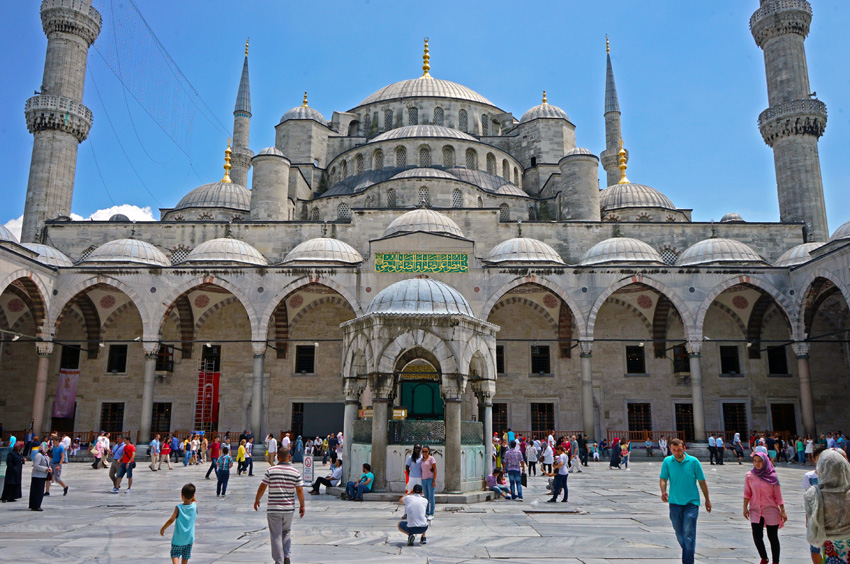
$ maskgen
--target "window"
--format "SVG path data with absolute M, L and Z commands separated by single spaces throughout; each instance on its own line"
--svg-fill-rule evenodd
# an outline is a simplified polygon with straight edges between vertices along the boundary
M 768 374 L 773 375 L 785 375 L 789 374 L 786 351 L 784 346 L 767 346 Z
M 477 159 L 477 154 L 474 149 L 468 148 L 465 153 L 466 157 L 466 168 L 472 170 L 477 170 L 478 166 Z
M 101 407 L 100 429 L 110 433 L 122 432 L 124 420 L 124 402 L 119 403 L 103 403 Z
M 201 371 L 206 372 L 219 372 L 221 364 L 221 345 L 213 345 L 209 346 L 205 346 L 201 347 L 202 353 L 202 364 Z
M 519 180 L 518 169 L 514 166 L 513 173 L 513 184 L 519 187 Z
M 312 221 L 319 221 L 320 219 L 320 213 L 318 208 L 314 207 L 312 210 L 311 215 L 312 213 L 311 217 Z
M 311 374 L 315 373 L 315 349 L 314 345 L 296 345 L 295 364 L 295 372 L 302 374 Z
M 394 189 L 389 189 L 387 192 L 387 206 L 390 208 L 394 208 L 397 206 L 396 193 Z
M 531 415 L 532 431 L 535 436 L 545 435 L 551 430 L 555 429 L 554 412 L 554 403 L 531 403 Z
M 364 171 L 364 158 L 362 154 L 358 154 L 355 160 L 355 164 L 356 174 L 362 174 Z
M 431 205 L 430 192 L 428 188 L 423 186 L 418 189 L 418 198 L 419 204 L 428 207 Z
M 531 372 L 534 374 L 550 374 L 551 372 L 549 346 L 533 345 L 531 348 Z
M 91 246 L 81 253 L 80 258 L 78 262 L 81 262 L 88 258 L 91 253 L 97 248 L 95 245 Z
M 492 153 L 488 153 L 486 159 L 486 169 L 489 174 L 496 175 L 496 162 L 495 157 Z
M 638 346 L 626 346 L 626 370 L 627 374 L 646 374 L 645 355 L 644 347 Z
M 341 172 L 341 179 L 343 179 L 347 178 L 347 163 L 344 159 L 341 164 L 340 170 Z
M 346 221 L 350 220 L 351 216 L 350 208 L 349 204 L 345 203 L 339 203 L 337 210 L 337 219 L 342 221 Z
M 492 427 L 495 432 L 499 432 L 500 435 L 508 429 L 508 405 L 505 403 L 493 403 L 492 410 Z
M 170 432 L 171 428 L 171 421 L 172 403 L 153 403 L 151 430 L 152 434 L 159 433 L 164 434 Z
M 738 346 L 720 346 L 719 348 L 721 369 L 721 374 L 728 375 L 736 375 L 740 374 L 740 364 Z
M 421 147 L 419 151 L 419 167 L 431 167 L 431 153 L 429 147 Z
M 171 346 L 161 345 L 157 354 L 156 371 L 161 371 L 174 372 L 173 354 L 174 350 Z
M 442 150 L 443 158 L 443 166 L 446 168 L 450 168 L 455 166 L 455 152 L 453 147 L 449 146 L 444 146 Z
M 505 180 L 510 181 L 510 167 L 507 160 L 503 158 L 502 165 L 502 176 Z
M 497 374 L 505 374 L 505 351 L 503 345 L 496 345 L 496 362 Z
M 675 373 L 690 372 L 689 358 L 686 347 L 683 345 L 677 345 L 672 348 L 673 360 L 673 372 Z
M 488 121 L 488 117 L 486 114 L 481 116 L 481 135 L 484 136 L 489 135 Z
M 384 112 L 384 130 L 387 131 L 393 128 L 393 110 L 389 109 Z
M 177 264 L 185 260 L 189 253 L 189 249 L 182 246 L 180 246 L 172 250 L 170 258 L 172 265 Z
M 502 223 L 510 220 L 510 210 L 508 204 L 503 204 L 499 205 L 500 211 L 499 219 Z
M 627 414 L 629 431 L 652 431 L 651 408 L 651 404 L 647 403 L 627 403 Z
M 460 131 L 464 132 L 468 132 L 468 114 L 466 110 L 461 109 L 459 112 L 458 121 L 458 127 Z
M 660 251 L 660 253 L 662 260 L 665 264 L 674 265 L 678 259 L 678 253 L 674 250 L 669 248 L 665 248 Z
M 292 402 L 292 413 L 290 429 L 293 436 L 297 437 L 303 433 L 304 404 L 300 402 Z
M 395 152 L 396 160 L 396 167 L 405 167 L 407 164 L 407 157 L 406 148 L 402 146 L 397 148 Z
M 359 126 L 359 122 L 355 120 L 356 121 L 352 121 L 349 125 L 348 132 L 348 136 L 358 136 L 360 127 Z
M 478 208 L 483 208 L 483 199 L 479 196 L 477 199 L 477 204 Z
M 373 169 L 378 170 L 382 169 L 384 165 L 384 158 L 383 151 L 379 150 L 376 150 L 373 155 Z
M 531 221 L 536 221 L 537 219 L 537 214 L 536 209 L 532 206 L 531 205 L 528 209 L 528 220 Z
M 114 344 L 109 346 L 109 351 L 107 363 L 107 372 L 114 373 L 125 373 L 126 369 L 128 345 L 124 344 Z
M 723 413 L 724 430 L 728 433 L 740 433 L 744 440 L 749 436 L 746 405 L 745 403 L 722 403 Z
M 537 165 L 537 160 L 535 156 L 532 156 L 530 160 L 531 166 L 534 167 Z
M 78 369 L 79 365 L 81 350 L 78 346 L 66 345 L 61 345 L 60 369 Z
M 370 133 L 371 127 L 371 117 L 368 113 L 364 118 L 364 133 L 367 137 Z
M 408 125 L 418 125 L 418 109 L 415 107 L 409 107 L 408 110 Z
M 454 189 L 452 193 L 452 207 L 459 208 L 463 207 L 463 199 L 462 192 L 458 189 Z
M 438 126 L 443 126 L 444 122 L 444 113 L 442 107 L 435 107 L 433 113 L 433 125 Z
M 694 431 L 693 406 L 689 403 L 675 403 L 675 414 L 676 430 L 684 433 L 685 439 L 687 442 L 694 441 L 695 436 Z

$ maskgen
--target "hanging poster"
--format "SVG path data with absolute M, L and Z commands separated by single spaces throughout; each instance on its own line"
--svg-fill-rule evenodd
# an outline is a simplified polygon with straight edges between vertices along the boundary
M 59 373 L 58 387 L 54 402 L 52 416 L 54 418 L 73 418 L 75 414 L 75 406 L 78 380 L 80 371 L 77 369 L 61 369 Z

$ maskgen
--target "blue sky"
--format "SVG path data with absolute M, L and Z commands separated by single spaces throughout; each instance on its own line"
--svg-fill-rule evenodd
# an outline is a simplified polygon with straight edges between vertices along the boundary
M 89 139 L 80 146 L 72 212 L 84 217 L 118 204 L 152 208 L 171 207 L 192 187 L 219 179 L 241 69 L 245 37 L 251 37 L 252 147 L 255 151 L 274 143 L 274 127 L 285 110 L 300 104 L 302 92 L 308 90 L 310 104 L 329 119 L 333 111 L 345 111 L 385 84 L 421 75 L 422 37 L 431 37 L 431 75 L 467 85 L 517 117 L 539 102 L 545 88 L 550 102 L 563 108 L 577 128 L 577 143 L 598 153 L 604 148 L 603 100 L 605 69 L 604 35 L 609 33 L 622 114 L 624 141 L 630 152 L 629 179 L 658 188 L 682 208 L 693 208 L 694 221 L 716 220 L 731 210 L 751 221 L 778 221 L 778 211 L 772 153 L 757 131 L 756 116 L 768 106 L 762 54 L 749 33 L 748 20 L 759 1 L 684 2 L 671 0 L 603 2 L 446 2 L 416 3 L 367 0 L 328 2 L 137 0 L 140 9 L 168 52 L 224 127 L 214 123 L 193 107 L 191 135 L 186 132 L 187 115 L 174 103 L 169 70 L 157 55 L 146 51 L 140 26 L 130 27 L 117 38 L 106 30 L 95 45 L 103 51 L 110 41 L 138 47 L 124 48 L 122 67 L 143 93 L 146 109 L 127 95 L 101 56 L 91 49 L 84 103 L 94 111 L 95 123 Z M 41 83 L 46 43 L 35 2 L 6 2 L 0 8 L 4 21 L 13 23 L 0 38 L 5 77 L 0 83 L 0 144 L 6 176 L 0 224 L 19 217 L 23 210 L 32 143 L 23 115 L 24 102 Z M 829 122 L 819 145 L 830 232 L 850 218 L 850 192 L 846 188 L 846 162 L 850 141 L 850 79 L 844 35 L 850 19 L 850 2 L 816 1 L 812 29 L 806 44 L 812 88 L 829 108 Z M 126 12 L 125 0 L 94 0 L 105 17 Z M 163 113 L 167 131 L 178 132 L 179 148 L 145 112 Z

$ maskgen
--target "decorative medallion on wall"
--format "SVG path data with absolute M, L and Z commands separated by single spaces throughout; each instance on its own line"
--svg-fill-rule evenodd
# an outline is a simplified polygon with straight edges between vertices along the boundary
M 297 308 L 303 305 L 304 300 L 302 296 L 299 294 L 295 294 L 289 301 L 289 306 L 293 308 Z
M 747 298 L 743 296 L 735 296 L 732 300 L 733 306 L 737 308 L 742 310 L 746 309 L 749 305 Z
M 556 308 L 559 304 L 558 298 L 551 294 L 546 294 L 543 299 L 544 305 L 549 308 Z
M 109 309 L 113 308 L 116 304 L 116 298 L 111 295 L 105 295 L 100 299 L 99 304 L 102 309 Z
M 195 307 L 201 309 L 205 308 L 209 305 L 210 301 L 209 295 L 201 294 L 196 297 L 193 302 Z
M 25 304 L 20 298 L 14 298 L 8 302 L 7 307 L 8 310 L 15 313 L 23 311 L 25 308 Z
M 651 297 L 647 295 L 643 294 L 637 297 L 637 303 L 638 306 L 644 309 L 650 309 L 653 305 L 653 301 Z

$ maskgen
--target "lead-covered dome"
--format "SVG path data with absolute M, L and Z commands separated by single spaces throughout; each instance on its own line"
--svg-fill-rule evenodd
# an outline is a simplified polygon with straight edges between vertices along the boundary
M 459 227 L 452 219 L 445 215 L 427 208 L 420 208 L 405 213 L 393 220 L 384 232 L 384 237 L 398 233 L 424 232 L 436 234 L 445 234 L 460 237 L 464 237 L 463 233 Z
M 586 148 L 582 147 L 576 147 L 566 152 L 565 156 L 584 155 L 588 156 L 592 156 L 596 157 L 596 155 L 590 150 Z
M 435 280 L 414 278 L 395 283 L 378 293 L 370 304 L 366 314 L 375 313 L 405 315 L 423 314 L 438 315 L 463 314 L 474 318 L 472 309 L 467 301 L 458 291 L 444 283 Z
M 134 264 L 150 266 L 171 266 L 170 262 L 164 253 L 149 243 L 135 239 L 120 239 L 108 242 L 92 251 L 81 263 L 85 264 L 89 263 L 108 264 Z
M 191 191 L 181 199 L 174 209 L 177 210 L 189 208 L 229 208 L 246 212 L 250 212 L 250 203 L 251 193 L 244 187 L 238 184 L 225 182 L 215 182 L 200 186 Z
M 111 216 L 108 220 L 110 222 L 125 222 L 123 223 L 131 222 L 130 218 L 124 214 L 122 214 L 118 213 Z
M 0 225 L 0 241 L 9 241 L 14 243 L 18 243 L 19 241 L 18 239 L 9 229 L 2 225 Z
M 279 123 L 282 123 L 291 120 L 312 120 L 324 125 L 328 124 L 320 112 L 308 106 L 303 105 L 301 106 L 295 107 L 287 111 L 283 114 Z
M 277 148 L 272 146 L 273 147 L 267 147 L 258 152 L 254 157 L 254 158 L 262 156 L 276 156 L 286 158 L 283 152 Z
M 398 173 L 391 177 L 390 180 L 397 180 L 409 178 L 424 178 L 439 179 L 458 180 L 455 176 L 443 170 L 434 168 L 411 168 Z
M 600 192 L 600 205 L 603 211 L 625 208 L 639 208 L 643 207 L 676 209 L 671 200 L 654 188 L 644 185 L 633 183 L 611 185 Z
M 850 220 L 840 226 L 832 235 L 829 240 L 833 241 L 850 238 Z
M 721 218 L 720 223 L 744 223 L 745 221 L 739 213 L 731 212 L 726 214 Z
M 191 251 L 180 264 L 201 263 L 259 265 L 268 265 L 267 261 L 257 249 L 245 242 L 232 238 L 227 237 L 206 241 Z
M 812 259 L 810 252 L 826 244 L 822 242 L 813 242 L 811 243 L 803 243 L 791 248 L 780 256 L 776 261 L 775 266 L 789 267 L 794 266 L 807 262 Z
M 721 238 L 711 238 L 699 242 L 687 248 L 680 256 L 676 264 L 681 266 L 736 264 L 766 265 L 764 259 L 747 245 L 737 240 Z
M 509 239 L 495 246 L 484 260 L 489 263 L 500 265 L 513 265 L 528 264 L 561 266 L 565 265 L 559 254 L 549 245 L 536 239 L 523 237 Z
M 564 110 L 554 105 L 545 102 L 533 107 L 524 113 L 520 120 L 520 123 L 524 123 L 536 119 L 563 119 L 569 121 L 569 118 Z
M 582 266 L 610 264 L 627 264 L 664 265 L 663 260 L 658 252 L 646 243 L 637 239 L 624 237 L 614 237 L 600 242 L 592 246 L 584 255 L 580 263 Z
M 400 81 L 389 85 L 375 92 L 363 100 L 357 107 L 378 102 L 411 98 L 433 97 L 465 100 L 495 107 L 493 103 L 478 93 L 467 87 L 450 81 L 434 78 L 429 75 L 413 79 Z
M 469 141 L 477 141 L 475 138 L 468 134 L 455 129 L 441 126 L 429 125 L 408 125 L 387 131 L 377 136 L 369 142 L 372 143 L 383 141 L 416 138 L 450 138 Z
M 285 264 L 312 264 L 319 263 L 323 264 L 352 265 L 361 263 L 363 259 L 359 252 L 350 245 L 336 239 L 323 237 L 308 240 L 299 244 L 287 254 L 283 262 Z
M 34 252 L 38 253 L 37 261 L 49 266 L 56 267 L 68 267 L 73 266 L 73 261 L 62 252 L 54 248 L 47 245 L 34 243 L 23 243 L 22 246 Z

